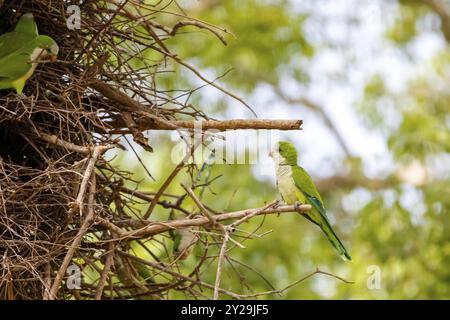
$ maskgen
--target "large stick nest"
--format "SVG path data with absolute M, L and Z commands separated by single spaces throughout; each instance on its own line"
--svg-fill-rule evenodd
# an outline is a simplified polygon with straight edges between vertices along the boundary
M 164 92 L 158 91 L 154 79 L 156 73 L 162 71 L 170 54 L 162 41 L 173 34 L 172 29 L 151 21 L 159 12 L 157 7 L 133 5 L 131 1 L 124 6 L 122 1 L 84 1 L 81 6 L 81 30 L 69 30 L 66 25 L 70 1 L 6 1 L 0 9 L 0 33 L 10 31 L 22 14 L 29 12 L 34 14 L 40 33 L 51 36 L 60 46 L 59 62 L 53 64 L 41 65 L 27 84 L 22 97 L 9 90 L 0 91 L 0 246 L 1 272 L 0 297 L 22 299 L 45 297 L 55 275 L 60 268 L 68 247 L 73 241 L 83 221 L 79 210 L 73 209 L 88 162 L 86 158 L 92 152 L 95 145 L 107 145 L 116 143 L 107 132 L 116 129 L 127 129 L 128 124 L 138 143 L 151 150 L 146 141 L 134 127 L 133 118 L 138 113 L 141 120 L 147 114 L 151 123 L 152 115 L 167 119 L 176 117 L 177 107 L 163 114 L 162 107 L 169 102 L 172 106 L 177 104 Z M 95 215 L 113 222 L 121 213 L 120 207 L 113 209 L 111 204 L 119 200 L 113 196 L 122 183 L 109 167 L 111 173 L 96 181 Z M 102 259 L 102 248 L 92 249 L 83 241 L 81 245 L 87 247 L 76 252 L 73 258 L 89 258 L 95 261 Z M 160 58 L 156 61 L 145 60 L 140 52 L 149 48 L 159 52 Z M 126 95 L 116 97 L 117 92 L 125 92 L 140 104 L 136 108 L 119 100 Z M 109 165 L 99 158 L 97 169 L 106 169 Z M 112 266 L 111 272 L 119 272 L 120 266 Z M 95 230 L 99 227 L 92 224 L 88 227 Z M 89 201 L 85 195 L 82 206 Z M 123 263 L 122 268 L 132 268 Z M 75 152 L 79 146 L 83 152 Z M 126 111 L 129 117 L 121 116 Z M 61 297 L 66 293 L 59 291 Z

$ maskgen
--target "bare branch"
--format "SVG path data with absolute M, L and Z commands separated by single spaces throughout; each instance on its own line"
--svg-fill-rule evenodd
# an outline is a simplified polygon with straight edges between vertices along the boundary
M 91 147 L 79 146 L 75 144 L 68 142 L 58 138 L 56 135 L 50 135 L 45 133 L 39 132 L 41 133 L 38 133 L 39 138 L 47 142 L 64 148 L 71 151 L 86 155 L 88 155 L 92 154 L 95 148 L 96 147 Z M 107 145 L 103 146 L 99 146 L 99 153 L 103 153 L 110 149 L 114 147 L 115 146 L 110 145 Z
M 215 225 L 216 222 L 214 218 L 210 212 L 209 211 L 201 202 L 197 197 L 191 188 L 188 187 L 183 184 L 181 184 L 181 185 L 193 200 L 201 211 L 204 216 L 208 218 L 208 219 L 212 225 Z
M 251 294 L 240 295 L 241 298 L 253 298 L 264 295 L 276 294 L 280 294 L 283 293 L 289 289 L 310 278 L 317 274 L 323 274 L 337 279 L 345 283 L 349 284 L 353 284 L 355 282 L 349 281 L 341 277 L 328 272 L 322 271 L 318 268 L 316 268 L 316 270 L 305 276 L 299 279 L 285 287 L 281 289 L 262 292 Z
M 77 250 L 81 242 L 83 237 L 88 230 L 90 225 L 94 218 L 95 210 L 94 211 L 96 184 L 95 175 L 92 175 L 91 183 L 90 187 L 88 205 L 88 214 L 85 216 L 84 221 L 79 230 L 77 234 L 69 248 L 65 256 L 62 264 L 56 276 L 50 291 L 48 298 L 52 300 L 56 299 L 58 291 L 59 291 L 61 282 L 76 250 Z M 93 153 L 98 155 L 100 151 L 96 149 L 97 151 Z
M 133 219 L 121 221 L 121 225 L 136 228 L 135 230 L 127 231 L 123 230 L 121 233 L 121 239 L 126 239 L 141 238 L 165 232 L 170 230 L 187 228 L 188 227 L 194 227 L 207 226 L 211 224 L 211 221 L 206 217 L 197 217 L 199 218 L 187 219 L 183 219 L 168 221 L 163 223 L 154 221 L 140 220 Z M 269 214 L 288 213 L 303 213 L 311 209 L 310 205 L 305 204 L 297 207 L 294 205 L 284 205 L 275 207 L 273 206 L 263 209 L 266 207 L 249 209 L 226 213 L 218 214 L 213 217 L 216 222 L 220 222 L 230 220 L 240 219 L 250 215 L 256 216 Z M 100 220 L 99 223 L 109 229 L 111 226 Z M 255 211 L 259 214 L 254 215 Z
M 172 129 L 176 129 L 176 127 L 168 121 L 162 118 L 151 113 L 149 108 L 144 106 L 135 100 L 118 90 L 113 88 L 105 82 L 99 81 L 93 81 L 90 85 L 91 88 L 99 92 L 107 98 L 119 103 L 119 106 L 123 106 L 122 111 L 133 112 L 137 112 L 142 115 L 150 119 L 159 125 L 167 127 Z
M 230 238 L 230 232 L 231 232 L 229 227 L 224 227 L 224 233 L 222 245 L 219 254 L 216 276 L 214 288 L 213 299 L 218 301 L 219 297 L 219 291 L 221 278 L 222 270 L 226 252 L 227 244 Z
M 83 203 L 84 196 L 87 188 L 87 185 L 90 179 L 95 168 L 95 165 L 99 156 L 100 156 L 102 150 L 106 150 L 101 146 L 94 147 L 94 151 L 84 173 L 76 200 L 74 203 L 69 203 L 70 209 L 69 215 L 75 210 L 79 210 L 80 216 L 82 215 Z
M 98 282 L 97 289 L 95 297 L 95 300 L 101 300 L 103 293 L 103 292 L 105 285 L 106 279 L 113 263 L 114 253 L 115 248 L 114 244 L 111 243 L 109 247 L 109 251 L 107 255 L 105 263 Z
M 221 121 L 217 120 L 187 121 L 188 120 L 169 121 L 166 123 L 156 123 L 151 119 L 146 119 L 145 116 L 135 120 L 136 124 L 140 131 L 149 130 L 172 130 L 176 129 L 205 130 L 215 130 L 219 131 L 245 129 L 250 129 L 255 130 L 259 129 L 274 130 L 301 130 L 302 120 L 282 120 L 260 119 L 239 119 L 225 120 Z M 126 124 L 119 119 L 114 120 L 116 121 L 108 123 L 115 128 L 127 128 Z M 133 133 L 128 129 L 113 129 L 107 133 L 122 134 Z
M 192 155 L 197 147 L 201 144 L 201 140 L 197 140 L 199 141 L 195 141 L 191 148 L 190 152 L 187 152 L 183 159 L 181 161 L 175 168 L 169 176 L 164 182 L 155 195 L 152 200 L 149 207 L 145 213 L 143 217 L 144 220 L 147 220 L 150 216 L 154 209 L 159 199 L 169 185 L 176 176 L 180 170 L 184 167 L 186 163 Z

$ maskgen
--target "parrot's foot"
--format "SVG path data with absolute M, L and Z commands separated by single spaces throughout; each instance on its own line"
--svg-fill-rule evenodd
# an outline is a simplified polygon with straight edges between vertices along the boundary
M 275 209 L 279 207 L 280 206 L 282 201 L 280 200 L 276 200 L 273 204 L 273 208 L 275 208 Z
M 296 201 L 294 205 L 295 210 L 298 211 L 300 210 L 300 206 L 303 204 L 299 201 Z

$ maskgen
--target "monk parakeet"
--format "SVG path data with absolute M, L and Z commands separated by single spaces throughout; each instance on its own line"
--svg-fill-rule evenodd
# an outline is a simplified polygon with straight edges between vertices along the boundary
M 173 241 L 173 252 L 177 259 L 184 260 L 188 258 L 192 250 L 195 246 L 199 239 L 198 230 L 200 229 L 197 227 L 189 227 L 181 229 L 172 229 L 168 232 Z M 169 215 L 169 220 L 176 220 L 185 218 L 186 217 L 181 215 L 177 214 L 172 209 Z M 194 216 L 194 218 L 200 217 L 202 216 Z
M 269 154 L 274 159 L 277 181 L 277 185 L 284 202 L 291 205 L 302 203 L 311 205 L 313 208 L 302 215 L 315 224 L 324 232 L 327 238 L 336 249 L 341 257 L 345 260 L 352 260 L 344 246 L 335 233 L 332 228 L 326 214 L 322 199 L 308 173 L 301 167 L 297 165 L 297 152 L 295 148 L 291 143 L 282 141 L 278 145 L 276 149 Z
M 174 230 L 174 242 L 173 249 L 178 259 L 183 260 L 187 259 L 195 245 L 199 239 L 198 233 L 194 232 L 198 230 L 198 227 L 191 227 L 184 229 Z
M 18 94 L 22 93 L 26 81 L 31 77 L 39 63 L 55 62 L 59 49 L 57 43 L 51 38 L 47 36 L 38 34 L 37 26 L 31 13 L 27 13 L 22 16 L 16 26 L 14 31 L 6 33 L 0 36 L 0 89 L 15 89 Z

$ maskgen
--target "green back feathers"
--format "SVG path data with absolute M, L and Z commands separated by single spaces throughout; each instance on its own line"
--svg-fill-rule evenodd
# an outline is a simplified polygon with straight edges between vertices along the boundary
M 278 145 L 278 150 L 281 156 L 286 159 L 287 163 L 288 164 L 292 166 L 298 165 L 297 164 L 297 152 L 295 148 L 291 143 L 284 141 L 280 141 Z
M 317 198 L 323 206 L 323 202 L 321 197 L 312 179 L 308 173 L 301 167 L 297 165 L 293 166 L 293 179 L 296 185 L 300 190 L 306 194 L 311 197 Z
M 20 50 L 24 50 L 35 38 L 27 34 L 20 33 L 16 32 L 12 32 L 0 35 L 0 59 L 4 58 L 9 55 L 17 52 Z
M 33 14 L 29 13 L 25 13 L 27 14 L 22 15 L 16 26 L 14 30 L 16 32 L 27 34 L 36 37 L 38 36 L 38 31 L 37 26 L 34 19 Z
M 47 50 L 50 55 L 57 55 L 59 50 L 57 43 L 50 37 L 43 35 L 38 35 L 37 28 L 32 14 L 29 13 L 22 16 L 16 26 L 14 31 L 0 35 L 0 59 L 6 58 L 10 55 L 27 54 L 31 54 L 35 48 L 41 48 Z M 1 66 L 3 66 L 7 63 L 3 60 Z

